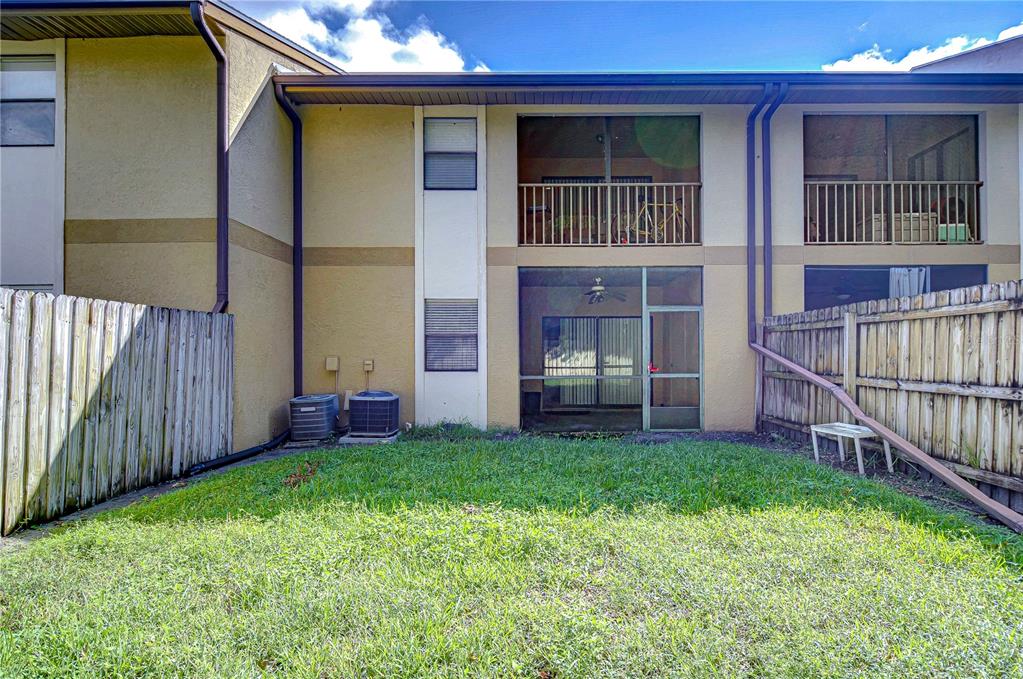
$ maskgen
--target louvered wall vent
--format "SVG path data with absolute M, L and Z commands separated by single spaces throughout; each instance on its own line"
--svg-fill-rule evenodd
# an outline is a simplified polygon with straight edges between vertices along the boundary
M 474 372 L 478 370 L 478 301 L 474 299 L 426 299 L 425 304 L 425 370 L 430 371 L 451 371 Z

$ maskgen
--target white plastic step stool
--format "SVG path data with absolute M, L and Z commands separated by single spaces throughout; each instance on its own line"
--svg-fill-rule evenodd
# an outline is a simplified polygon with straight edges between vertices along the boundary
M 846 451 L 846 439 L 853 439 L 859 474 L 865 475 L 862 451 L 861 440 L 878 437 L 872 430 L 864 426 L 839 422 L 826 424 L 811 425 L 811 433 L 815 462 L 819 463 L 818 434 L 829 437 L 835 438 L 838 444 L 840 461 L 844 463 Z M 889 442 L 882 439 L 888 471 L 893 473 L 894 469 Z

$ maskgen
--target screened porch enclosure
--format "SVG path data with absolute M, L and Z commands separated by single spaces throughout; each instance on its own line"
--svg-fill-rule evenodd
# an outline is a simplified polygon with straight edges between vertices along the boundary
M 683 245 L 700 243 L 700 120 L 698 116 L 531 116 L 518 118 L 519 245 L 544 246 L 606 246 Z
M 700 429 L 702 422 L 701 270 L 697 268 L 666 267 L 642 268 L 572 268 L 520 268 L 520 366 L 521 426 L 527 430 L 554 431 L 612 431 Z
M 980 241 L 981 187 L 978 158 L 978 118 L 974 115 L 929 114 L 861 115 L 816 114 L 804 116 L 804 192 L 805 238 L 806 244 L 937 243 L 970 243 Z

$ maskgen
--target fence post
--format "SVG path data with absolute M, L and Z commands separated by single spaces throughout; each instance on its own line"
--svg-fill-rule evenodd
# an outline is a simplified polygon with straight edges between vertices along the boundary
M 857 393 L 858 345 L 857 316 L 855 312 L 846 312 L 844 316 L 843 333 L 843 388 L 853 400 L 858 402 Z M 851 422 L 855 422 L 848 413 L 846 416 Z

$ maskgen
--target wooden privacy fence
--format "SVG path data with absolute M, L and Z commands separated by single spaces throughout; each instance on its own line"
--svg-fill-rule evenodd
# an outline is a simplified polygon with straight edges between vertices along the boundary
M 181 475 L 189 466 L 232 452 L 233 316 L 0 288 L 0 483 L 0 532 L 7 534 L 21 525 L 57 517 L 137 488 Z
M 972 482 L 988 495 L 1018 511 L 1023 509 L 1023 281 L 1013 281 L 893 299 L 873 301 L 766 318 L 762 330 L 765 347 L 842 386 L 865 412 Z M 830 394 L 799 379 L 766 358 L 758 364 L 758 415 L 761 426 L 805 433 L 811 424 L 831 422 L 849 418 Z

